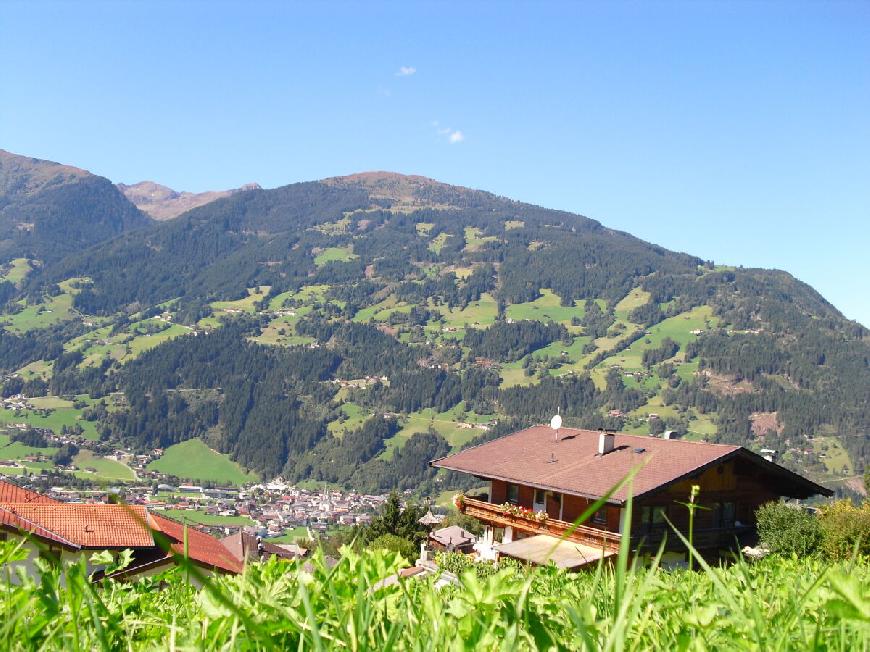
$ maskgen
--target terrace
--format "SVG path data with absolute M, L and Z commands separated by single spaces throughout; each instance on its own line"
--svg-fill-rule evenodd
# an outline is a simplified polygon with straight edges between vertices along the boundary
M 619 533 L 582 525 L 576 525 L 556 518 L 537 516 L 535 512 L 492 503 L 477 498 L 465 497 L 462 512 L 494 527 L 510 527 L 521 532 L 536 535 L 544 535 L 576 542 L 587 546 L 612 552 L 618 551 L 621 538 Z

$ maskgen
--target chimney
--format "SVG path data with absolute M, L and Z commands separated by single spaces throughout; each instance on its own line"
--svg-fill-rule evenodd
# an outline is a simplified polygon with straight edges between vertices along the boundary
M 598 455 L 605 455 L 614 449 L 615 434 L 602 431 L 599 434 Z

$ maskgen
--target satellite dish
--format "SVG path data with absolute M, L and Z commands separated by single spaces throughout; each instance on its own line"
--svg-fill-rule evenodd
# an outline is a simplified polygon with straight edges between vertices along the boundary
M 557 414 L 557 415 L 553 416 L 550 422 L 551 429 L 556 430 L 560 428 L 562 424 L 562 420 L 561 416 Z

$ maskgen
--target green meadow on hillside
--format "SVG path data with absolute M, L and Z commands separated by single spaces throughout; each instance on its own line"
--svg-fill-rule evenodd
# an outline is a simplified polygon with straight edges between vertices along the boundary
M 150 463 L 148 468 L 183 479 L 233 484 L 238 485 L 258 480 L 257 476 L 250 472 L 246 472 L 227 456 L 211 449 L 199 439 L 191 439 L 168 447 L 160 458 Z

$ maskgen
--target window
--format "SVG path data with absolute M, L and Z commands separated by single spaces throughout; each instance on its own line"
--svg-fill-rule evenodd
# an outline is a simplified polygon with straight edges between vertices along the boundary
M 519 500 L 519 486 L 514 484 L 507 484 L 506 493 L 507 498 L 507 502 L 514 504 L 518 504 Z
M 735 516 L 736 512 L 735 507 L 735 503 L 731 502 L 723 503 L 722 512 L 722 527 L 727 528 L 732 528 L 735 524 Z
M 592 517 L 592 523 L 600 525 L 606 525 L 607 519 L 606 508 L 601 508 L 594 513 Z
M 541 505 L 545 503 L 546 492 L 541 489 L 535 489 L 534 500 L 535 505 Z
M 644 506 L 641 511 L 641 531 L 648 532 L 654 530 L 663 529 L 666 525 L 665 517 L 666 515 L 666 507 L 660 506 Z

